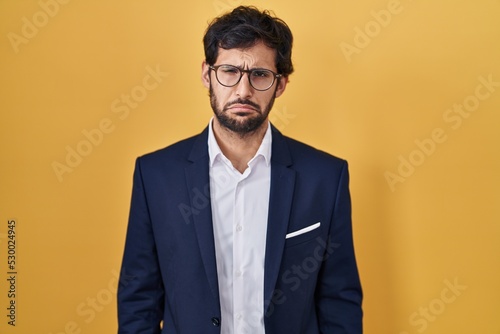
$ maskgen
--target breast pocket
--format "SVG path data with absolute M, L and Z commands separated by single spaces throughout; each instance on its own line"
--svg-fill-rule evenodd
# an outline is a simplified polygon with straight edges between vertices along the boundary
M 311 240 L 315 238 L 321 234 L 321 222 L 316 223 L 299 229 L 291 232 L 286 235 L 285 247 L 289 247 L 303 243 Z

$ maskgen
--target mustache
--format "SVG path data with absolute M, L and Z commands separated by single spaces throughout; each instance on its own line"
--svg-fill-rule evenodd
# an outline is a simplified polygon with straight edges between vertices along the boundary
M 242 99 L 240 98 L 233 101 L 229 102 L 225 105 L 223 110 L 225 111 L 226 110 L 233 105 L 238 104 L 244 105 L 248 105 L 254 108 L 260 112 L 261 110 L 259 105 L 252 101 L 246 99 Z

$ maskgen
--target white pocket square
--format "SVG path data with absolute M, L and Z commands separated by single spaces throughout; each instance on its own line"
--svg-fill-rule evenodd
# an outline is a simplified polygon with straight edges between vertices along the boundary
M 286 239 L 290 238 L 306 233 L 315 229 L 319 227 L 321 223 L 319 222 L 301 229 L 293 232 L 286 235 Z

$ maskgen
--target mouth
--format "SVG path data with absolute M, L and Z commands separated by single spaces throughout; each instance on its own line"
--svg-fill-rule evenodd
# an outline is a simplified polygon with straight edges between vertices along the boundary
M 259 110 L 255 107 L 251 105 L 247 104 L 239 104 L 237 103 L 227 107 L 227 110 L 229 110 L 232 112 L 242 116 L 248 114 L 248 113 L 259 112 Z

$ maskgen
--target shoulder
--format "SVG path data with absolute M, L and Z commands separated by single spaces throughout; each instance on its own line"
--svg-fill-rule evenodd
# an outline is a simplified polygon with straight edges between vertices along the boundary
M 194 153 L 198 157 L 203 157 L 203 155 L 208 155 L 208 149 L 207 138 L 204 132 L 179 141 L 161 149 L 142 155 L 137 159 L 141 166 L 150 167 L 160 166 L 162 168 L 176 166 L 186 166 Z
M 293 165 L 297 167 L 309 167 L 321 170 L 322 169 L 326 169 L 330 170 L 335 169 L 342 169 L 347 165 L 347 161 L 342 158 L 316 148 L 305 143 L 286 136 L 281 136 L 289 149 Z

